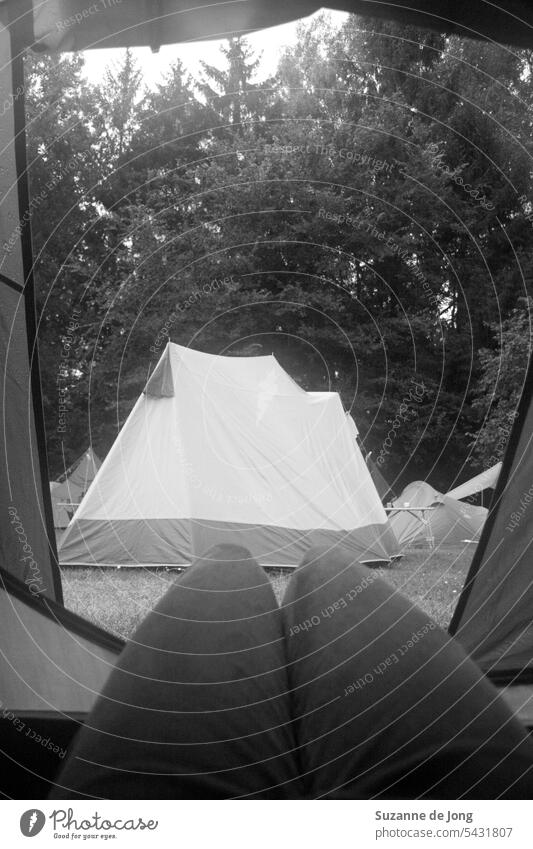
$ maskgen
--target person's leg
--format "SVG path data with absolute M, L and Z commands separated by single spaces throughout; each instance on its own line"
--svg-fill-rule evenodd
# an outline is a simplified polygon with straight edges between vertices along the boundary
M 299 789 L 280 611 L 267 576 L 244 548 L 223 544 L 210 550 L 206 558 L 195 563 L 172 587 L 136 631 L 123 652 L 76 743 L 75 748 L 56 783 L 52 798 L 227 798 L 247 796 L 254 798 L 298 798 Z
M 350 554 L 317 549 L 308 554 L 289 582 L 283 605 L 293 712 L 303 778 L 309 797 L 350 798 L 530 798 L 533 787 L 533 747 L 523 728 L 462 648 L 426 615 L 372 571 L 354 562 Z

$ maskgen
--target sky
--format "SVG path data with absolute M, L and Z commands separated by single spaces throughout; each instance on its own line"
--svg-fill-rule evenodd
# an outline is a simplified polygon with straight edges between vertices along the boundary
M 223 64 L 223 57 L 219 54 L 222 41 L 212 41 L 188 43 L 161 47 L 159 53 L 152 53 L 150 48 L 135 48 L 133 52 L 143 72 L 145 84 L 151 88 L 155 87 L 169 67 L 179 58 L 191 73 L 197 73 L 200 68 L 200 60 L 219 66 Z M 295 41 L 298 21 L 256 32 L 246 37 L 256 52 L 263 52 L 258 78 L 265 77 L 274 71 L 283 47 Z M 97 82 L 102 76 L 103 69 L 109 64 L 120 60 L 124 50 L 104 49 L 85 51 L 85 75 L 92 82 Z M 345 13 L 329 12 L 332 22 L 338 26 L 349 16 Z M 315 16 L 311 16 L 305 20 L 311 20 Z

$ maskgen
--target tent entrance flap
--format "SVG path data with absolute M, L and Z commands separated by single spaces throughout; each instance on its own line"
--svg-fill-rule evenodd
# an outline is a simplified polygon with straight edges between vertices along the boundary
M 25 144 L 24 86 L 21 46 L 26 35 L 23 19 L 24 4 L 19 4 L 19 17 L 9 26 L 0 26 L 0 48 L 3 57 L 11 57 L 11 61 L 4 61 L 0 70 L 0 86 L 3 92 L 16 92 L 17 96 L 5 97 L 0 129 L 2 164 L 0 171 L 0 243 L 2 247 L 0 266 L 0 353 L 2 388 L 0 395 L 0 511 L 6 524 L 0 543 L 1 562 L 35 594 L 58 600 L 62 599 L 48 480 L 47 458 L 38 361 L 28 187 Z
M 88 4 L 86 0 L 49 0 L 34 4 L 33 26 L 36 50 L 82 50 L 98 48 L 149 46 L 156 52 L 161 45 L 200 40 L 225 38 L 284 23 L 309 15 L 318 10 L 321 6 L 312 0 L 271 0 L 267 3 L 253 1 L 241 2 L 216 1 L 208 3 L 203 0 L 160 0 L 156 3 L 145 0 L 108 0 L 99 4 Z
M 154 51 L 164 44 L 228 37 L 283 24 L 314 13 L 324 5 L 313 0 L 235 0 L 213 0 L 207 4 L 204 0 L 122 0 L 107 0 L 98 4 L 90 4 L 83 0 L 4 0 L 0 5 L 0 15 L 6 6 L 18 9 L 17 14 L 24 22 L 26 33 L 25 44 L 41 51 L 96 49 L 106 47 L 150 46 Z M 468 3 L 453 3 L 451 13 L 449 0 L 389 0 L 385 3 L 370 3 L 366 0 L 336 0 L 327 4 L 328 8 L 360 15 L 395 20 L 404 24 L 466 37 L 482 39 L 531 48 L 531 30 L 533 26 L 533 8 L 529 0 L 502 0 L 497 5 L 480 0 L 472 0 Z
M 533 464 L 533 360 L 530 364 L 521 399 L 498 480 L 490 512 L 473 559 L 467 579 L 450 626 L 450 632 L 458 638 L 484 671 L 502 681 L 514 679 L 533 684 L 533 581 L 531 568 L 533 505 L 531 497 L 531 471 Z
M 124 646 L 122 641 L 69 611 L 60 604 L 31 595 L 24 584 L 0 567 L 0 671 L 2 716 L 0 720 L 0 793 L 10 798 L 45 798 L 48 784 L 63 761 L 71 738 L 92 708 Z

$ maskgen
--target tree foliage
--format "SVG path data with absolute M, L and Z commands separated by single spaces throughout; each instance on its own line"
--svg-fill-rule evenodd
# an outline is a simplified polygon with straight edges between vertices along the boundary
M 55 476 L 91 442 L 98 454 L 106 453 L 168 339 L 207 351 L 232 355 L 273 352 L 304 389 L 338 391 L 357 422 L 365 449 L 378 454 L 414 381 L 425 388 L 408 425 L 398 428 L 384 471 L 397 486 L 422 476 L 444 491 L 466 462 L 473 472 L 486 463 L 499 427 L 516 403 L 530 348 L 529 300 L 533 271 L 530 247 L 531 52 L 507 51 L 500 47 L 353 16 L 337 31 L 323 14 L 300 28 L 297 40 L 282 54 L 276 73 L 268 80 L 258 78 L 259 62 L 244 39 L 232 39 L 223 49 L 221 67 L 204 65 L 198 79 L 192 79 L 178 60 L 155 91 L 143 91 L 139 69 L 129 51 L 100 86 L 82 81 L 82 59 L 28 59 L 30 177 L 34 193 L 54 173 L 64 174 L 33 215 L 33 230 L 41 312 L 40 341 L 51 468 Z M 64 368 L 69 410 L 67 431 L 57 431 L 57 375 Z M 74 334 L 65 363 L 63 339 Z M 73 308 L 80 327 L 70 330 Z

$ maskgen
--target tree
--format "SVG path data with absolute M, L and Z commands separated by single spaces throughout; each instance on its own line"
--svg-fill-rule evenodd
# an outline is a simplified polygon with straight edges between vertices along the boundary
M 38 333 L 43 382 L 43 401 L 47 430 L 50 467 L 54 477 L 75 459 L 87 444 L 88 436 L 85 424 L 76 413 L 76 393 L 83 353 L 80 325 L 92 320 L 83 312 L 78 312 L 89 247 L 80 237 L 89 225 L 92 212 L 85 196 L 94 181 L 95 168 L 91 150 L 92 139 L 84 117 L 91 112 L 90 93 L 81 76 L 83 61 L 80 57 L 64 58 L 28 54 L 25 59 L 28 154 L 30 189 L 34 200 L 31 220 L 34 255 L 34 269 L 39 317 Z M 68 431 L 62 431 L 60 406 L 67 406 Z
M 477 414 L 479 429 L 475 434 L 470 434 L 473 438 L 471 445 L 473 459 L 486 468 L 493 465 L 502 459 L 521 396 L 533 342 L 533 335 L 531 319 L 533 303 L 532 299 L 523 299 L 520 307 L 512 311 L 511 316 L 503 321 L 501 325 L 493 325 L 493 332 L 498 345 L 496 350 L 485 349 L 480 352 L 481 373 L 474 391 L 473 411 Z
M 201 61 L 203 72 L 203 79 L 198 84 L 198 88 L 214 114 L 223 122 L 231 127 L 234 132 L 241 133 L 243 123 L 251 118 L 256 111 L 257 93 L 260 87 L 254 83 L 254 77 L 260 63 L 260 57 L 255 57 L 245 38 L 237 37 L 229 40 L 220 50 L 227 63 L 227 69 L 222 69 Z
M 33 222 L 36 245 L 46 250 L 59 224 L 61 237 L 37 274 L 43 307 L 40 342 L 53 346 L 82 295 L 83 325 L 69 370 L 69 398 L 77 416 L 66 440 L 51 439 L 51 453 L 58 458 L 65 447 L 77 457 L 91 435 L 98 453 L 107 451 L 167 339 L 217 354 L 273 353 L 305 390 L 338 390 L 358 423 L 364 447 L 378 457 L 392 427 L 395 445 L 384 458 L 384 472 L 400 487 L 416 476 L 444 491 L 472 452 L 472 433 L 481 428 L 477 446 L 495 439 L 482 422 L 515 403 L 506 393 L 517 382 L 498 383 L 488 367 L 502 357 L 495 327 L 501 317 L 513 375 L 523 375 L 528 349 L 517 340 L 524 327 L 513 313 L 519 298 L 532 294 L 531 223 L 531 57 L 528 51 L 514 51 L 392 23 L 351 18 L 337 31 L 324 14 L 300 26 L 297 40 L 285 52 L 272 79 L 260 81 L 258 60 L 244 39 L 232 39 L 223 49 L 223 67 L 204 66 L 201 79 L 190 79 L 178 61 L 155 92 L 143 92 L 131 53 L 108 74 L 106 86 L 82 86 L 75 64 L 47 72 L 60 97 L 47 120 L 47 91 L 35 88 L 36 109 L 44 115 L 30 130 L 35 188 L 59 167 L 65 126 L 74 157 L 85 150 L 84 167 L 64 181 Z M 47 421 L 54 422 L 56 354 L 46 353 Z M 411 406 L 416 415 L 395 428 L 402 405 L 416 384 L 425 391 Z M 483 407 L 484 381 L 492 381 L 497 393 L 491 409 Z M 73 125 L 67 125 L 67 107 L 76 113 Z M 47 293 L 58 270 L 60 286 Z M 61 217 L 72 206 L 65 229 Z

